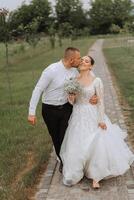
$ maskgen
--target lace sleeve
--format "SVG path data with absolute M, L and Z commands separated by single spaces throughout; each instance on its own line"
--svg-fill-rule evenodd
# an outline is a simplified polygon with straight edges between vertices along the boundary
M 97 105 L 98 111 L 98 123 L 104 122 L 104 111 L 105 113 L 104 108 L 104 89 L 102 81 L 100 78 L 97 78 L 97 80 L 95 86 L 95 90 L 97 97 L 98 95 L 99 100 Z

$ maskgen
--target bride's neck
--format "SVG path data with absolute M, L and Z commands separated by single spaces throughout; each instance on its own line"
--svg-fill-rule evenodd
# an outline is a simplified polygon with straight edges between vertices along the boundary
M 88 71 L 80 71 L 80 77 L 82 78 L 91 76 L 89 69 Z

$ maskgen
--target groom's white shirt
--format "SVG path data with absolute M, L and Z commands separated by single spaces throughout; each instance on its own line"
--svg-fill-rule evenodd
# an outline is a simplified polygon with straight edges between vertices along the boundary
M 29 111 L 29 115 L 35 115 L 36 111 L 36 109 L 41 93 L 42 95 L 42 103 L 48 104 L 51 105 L 62 105 L 66 103 L 67 103 L 67 95 L 64 90 L 64 86 L 65 80 L 67 80 L 74 77 L 78 74 L 78 72 L 76 68 L 71 68 L 67 69 L 63 64 L 62 60 L 59 61 L 59 62 L 51 64 L 43 71 L 41 76 L 36 85 L 33 91 L 32 96 L 30 102 Z

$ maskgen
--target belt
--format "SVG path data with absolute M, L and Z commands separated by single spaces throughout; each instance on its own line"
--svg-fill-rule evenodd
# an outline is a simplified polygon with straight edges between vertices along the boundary
M 44 104 L 43 102 L 43 106 L 50 108 L 61 109 L 62 109 L 67 105 L 70 103 L 66 103 L 62 105 L 56 105 Z

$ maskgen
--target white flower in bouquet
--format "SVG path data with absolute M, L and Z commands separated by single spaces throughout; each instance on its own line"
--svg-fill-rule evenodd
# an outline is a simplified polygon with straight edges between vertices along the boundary
M 69 80 L 65 82 L 64 86 L 64 90 L 69 94 L 76 94 L 74 95 L 81 93 L 82 89 L 81 86 L 78 81 L 74 78 L 70 78 Z

